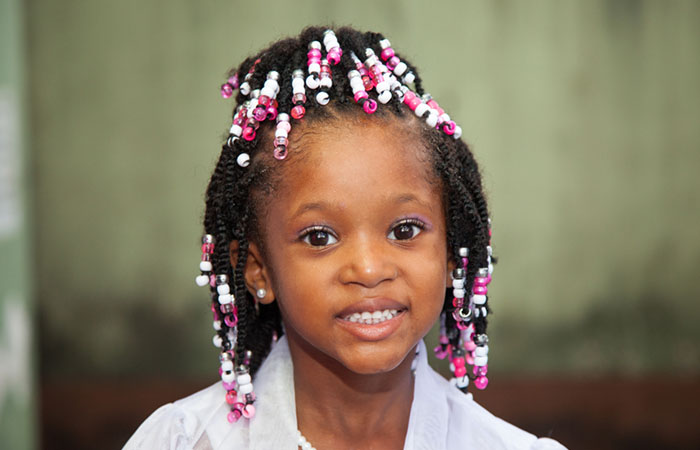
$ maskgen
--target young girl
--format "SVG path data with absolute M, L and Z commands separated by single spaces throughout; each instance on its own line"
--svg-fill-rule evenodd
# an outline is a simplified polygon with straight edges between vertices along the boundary
M 210 288 L 222 382 L 152 413 L 126 444 L 127 449 L 527 449 L 562 449 L 561 445 L 549 439 L 539 439 L 491 415 L 473 401 L 467 385 L 482 389 L 488 384 L 487 289 L 492 273 L 489 218 L 477 165 L 467 145 L 460 139 L 461 129 L 424 89 L 416 70 L 379 34 L 343 29 L 308 28 L 298 37 L 280 41 L 240 64 L 221 89 L 227 99 L 238 89 L 232 125 L 208 188 L 198 285 Z M 454 378 L 448 382 L 429 367 L 423 338 L 438 319 L 442 328 L 436 354 L 449 359 Z

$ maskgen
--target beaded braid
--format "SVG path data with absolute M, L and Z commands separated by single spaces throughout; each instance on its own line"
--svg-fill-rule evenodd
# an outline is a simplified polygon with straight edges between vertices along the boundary
M 297 37 L 278 41 L 231 71 L 220 92 L 224 98 L 236 97 L 232 124 L 207 190 L 201 264 L 197 284 L 210 287 L 215 334 L 213 343 L 220 348 L 221 375 L 231 409 L 227 419 L 232 422 L 255 415 L 252 379 L 276 339 L 283 333 L 280 311 L 276 303 L 257 304 L 245 285 L 244 272 L 250 239 L 260 243 L 258 218 L 267 196 L 278 180 L 276 167 L 288 156 L 288 135 L 299 119 L 308 124 L 345 114 L 371 114 L 408 120 L 412 111 L 419 119 L 420 131 L 427 148 L 435 175 L 442 183 L 448 249 L 455 264 L 452 292 L 446 292 L 441 321 L 440 345 L 435 350 L 439 357 L 449 357 L 454 374 L 453 383 L 465 391 L 470 375 L 466 373 L 465 363 L 475 364 L 473 377 L 478 388 L 485 388 L 487 342 L 486 331 L 488 309 L 485 292 L 491 274 L 490 223 L 477 164 L 467 145 L 460 138 L 461 130 L 425 91 L 415 67 L 398 54 L 381 34 L 359 32 L 350 28 L 342 28 L 334 32 L 322 27 L 309 27 Z M 229 245 L 237 242 L 235 266 L 231 264 Z

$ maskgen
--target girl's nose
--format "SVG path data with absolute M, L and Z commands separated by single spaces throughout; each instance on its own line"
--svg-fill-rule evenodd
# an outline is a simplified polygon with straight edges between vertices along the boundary
M 372 288 L 383 282 L 395 279 L 398 275 L 398 268 L 394 261 L 392 260 L 389 249 L 383 248 L 382 243 L 373 242 L 371 239 L 359 239 L 355 244 L 346 246 L 346 251 L 344 255 L 344 263 L 340 273 L 340 281 L 345 284 L 357 284 L 368 288 Z

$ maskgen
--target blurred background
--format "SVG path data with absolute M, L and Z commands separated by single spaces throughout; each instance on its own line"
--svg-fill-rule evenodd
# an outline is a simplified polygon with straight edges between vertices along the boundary
M 457 1 L 348 1 L 298 0 L 293 2 L 191 1 L 0 0 L 0 449 L 119 448 L 154 408 L 217 381 L 208 296 L 193 284 L 198 265 L 204 190 L 229 124 L 232 104 L 218 95 L 228 69 L 272 41 L 322 22 L 384 32 L 395 48 L 417 64 L 426 87 L 462 127 L 483 168 L 493 216 L 494 248 L 500 260 L 492 290 L 490 387 L 474 397 L 496 414 L 537 434 L 554 437 L 572 449 L 700 449 L 697 404 L 700 399 L 700 231 L 700 2 L 615 0 Z

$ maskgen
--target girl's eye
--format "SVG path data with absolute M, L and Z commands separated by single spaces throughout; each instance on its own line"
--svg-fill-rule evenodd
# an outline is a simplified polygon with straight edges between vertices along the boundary
M 409 240 L 413 238 L 423 231 L 424 226 L 421 222 L 414 220 L 409 220 L 400 223 L 393 228 L 389 234 L 387 238 L 394 240 Z
M 315 228 L 308 231 L 302 235 L 302 241 L 314 247 L 322 247 L 337 243 L 336 237 L 331 234 L 328 230 L 321 228 Z

